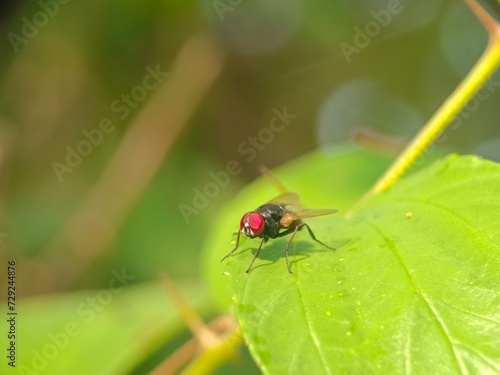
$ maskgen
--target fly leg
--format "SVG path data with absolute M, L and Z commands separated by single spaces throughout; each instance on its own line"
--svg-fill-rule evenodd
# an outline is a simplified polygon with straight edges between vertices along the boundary
M 299 229 L 304 225 L 306 224 L 302 223 L 298 225 L 297 225 L 293 231 L 293 232 L 287 244 L 284 249 L 286 260 L 287 269 L 289 273 L 289 274 L 293 274 L 293 273 L 290 268 L 288 253 L 288 249 L 294 237 Z
M 241 232 L 239 229 L 237 236 L 236 244 L 234 249 L 232 250 L 221 259 L 221 262 L 225 260 L 227 258 L 239 247 L 239 244 Z
M 316 238 L 314 234 L 310 228 L 306 223 L 302 223 L 307 229 L 309 233 L 312 238 L 312 239 L 321 244 L 327 248 L 332 250 L 336 250 L 333 248 L 332 248 Z
M 300 223 L 296 225 L 295 225 L 280 233 L 277 237 L 281 237 L 289 234 L 292 233 L 292 234 L 284 249 L 286 260 L 287 269 L 290 274 L 294 274 L 293 273 L 290 268 L 288 253 L 288 249 L 291 243 L 297 232 L 297 231 L 301 229 L 305 223 Z
M 261 242 L 259 247 L 252 260 L 249 266 L 245 272 L 247 275 L 252 267 L 252 266 L 259 254 L 263 245 L 267 240 L 267 239 L 268 238 L 264 237 Z

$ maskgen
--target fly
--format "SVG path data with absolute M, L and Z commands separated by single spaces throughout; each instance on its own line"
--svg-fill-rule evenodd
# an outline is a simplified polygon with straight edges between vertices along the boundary
M 279 238 L 291 234 L 291 236 L 284 249 L 286 260 L 287 269 L 290 274 L 293 274 L 290 268 L 288 254 L 288 250 L 291 243 L 297 232 L 305 227 L 313 240 L 330 249 L 334 250 L 316 237 L 310 227 L 302 219 L 331 214 L 338 212 L 336 209 L 294 209 L 293 206 L 300 206 L 300 199 L 298 193 L 286 192 L 278 196 L 267 203 L 260 206 L 255 210 L 245 213 L 240 221 L 240 227 L 237 236 L 235 248 L 220 260 L 223 261 L 231 255 L 239 246 L 240 237 L 241 233 L 250 238 L 262 238 L 260 245 L 245 273 L 248 274 L 260 252 L 264 243 L 270 239 Z

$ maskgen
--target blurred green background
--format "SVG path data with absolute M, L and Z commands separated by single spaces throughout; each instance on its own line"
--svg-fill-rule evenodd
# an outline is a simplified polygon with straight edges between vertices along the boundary
M 206 319 L 221 312 L 204 278 L 207 268 L 223 266 L 202 264 L 199 250 L 219 208 L 257 175 L 259 163 L 272 168 L 311 151 L 349 142 L 361 127 L 387 135 L 398 144 L 409 140 L 464 76 L 486 46 L 486 34 L 463 1 L 439 0 L 401 1 L 397 9 L 389 10 L 387 1 L 268 0 L 130 1 L 84 1 L 43 0 L 1 3 L 0 126 L 0 233 L 4 234 L 0 247 L 2 264 L 13 258 L 17 263 L 17 292 L 23 308 L 25 345 L 19 348 L 18 362 L 31 362 L 33 348 L 43 348 L 48 332 L 60 330 L 87 296 L 108 287 L 113 270 L 125 270 L 133 278 L 127 286 L 133 293 L 118 296 L 93 329 L 108 342 L 101 350 L 103 365 L 80 373 L 142 373 L 161 360 L 162 354 L 140 370 L 140 361 L 161 348 L 166 356 L 190 337 L 167 297 L 157 286 L 160 272 L 168 273 Z M 497 129 L 500 76 L 496 75 L 462 113 L 439 143 L 456 152 L 477 154 L 500 161 L 500 140 Z M 102 136 L 70 171 L 58 176 L 54 162 L 65 164 L 68 151 L 87 139 L 83 131 L 90 132 L 108 117 L 114 128 Z M 239 171 L 199 209 L 193 206 L 197 188 L 201 191 L 233 160 Z M 142 354 L 131 349 L 138 336 L 133 329 L 136 316 L 147 321 L 154 315 L 167 335 L 149 336 Z M 55 365 L 63 356 L 57 357 L 39 373 L 57 373 L 57 368 L 77 373 L 87 344 L 81 344 L 67 364 Z M 282 132 L 263 131 L 284 108 L 291 115 Z M 137 357 L 117 367 L 108 367 L 110 355 L 120 359 L 129 350 Z M 164 73 L 159 86 L 151 88 L 155 78 L 143 82 L 146 76 L 156 69 Z M 109 319 L 110 310 L 118 310 L 119 299 L 130 316 Z M 123 334 L 118 348 L 105 352 L 119 331 Z M 257 373 L 248 358 L 233 365 Z M 107 164 L 121 152 L 125 156 L 113 164 L 117 174 L 110 173 Z M 179 205 L 191 206 L 198 212 L 186 218 Z M 135 183 L 139 185 L 124 203 L 119 200 Z M 84 218 L 73 232 L 68 226 L 80 214 Z M 164 303 L 171 317 L 152 307 Z M 98 202 L 110 202 L 103 212 Z M 141 100 L 126 101 L 124 94 Z M 150 171 L 150 178 L 136 171 Z M 99 184 L 105 175 L 109 184 Z M 260 144 L 252 146 L 254 136 Z M 115 192 L 105 186 L 119 187 Z

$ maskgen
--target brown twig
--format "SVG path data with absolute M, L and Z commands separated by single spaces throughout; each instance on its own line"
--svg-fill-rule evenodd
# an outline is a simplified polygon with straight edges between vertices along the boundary
M 495 40 L 500 39 L 500 26 L 494 17 L 489 14 L 484 7 L 479 4 L 476 0 L 465 0 L 465 1 L 488 32 L 490 38 L 489 42 L 491 43 Z
M 161 165 L 171 146 L 185 127 L 190 117 L 222 68 L 222 52 L 211 38 L 203 34 L 190 39 L 181 50 L 167 79 L 154 93 L 151 99 L 133 122 L 115 154 L 109 162 L 101 177 L 59 235 L 47 247 L 48 253 L 55 257 L 56 271 L 63 273 L 59 278 L 59 287 L 67 285 L 78 279 L 89 267 L 93 262 L 103 255 L 115 239 L 121 225 L 134 205 Z
M 170 299 L 174 304 L 181 315 L 183 320 L 192 333 L 198 340 L 202 347 L 210 347 L 214 345 L 218 342 L 218 338 L 208 329 L 202 319 L 188 303 L 170 278 L 166 273 L 162 273 L 161 278 L 164 286 Z
M 352 138 L 355 143 L 365 148 L 373 151 L 379 154 L 391 156 L 396 155 L 402 151 L 407 143 L 407 140 L 402 137 L 393 136 L 365 127 L 358 127 L 353 133 Z
M 214 348 L 228 346 L 224 350 L 231 354 L 234 349 L 234 336 L 239 335 L 238 326 L 234 318 L 228 315 L 223 315 L 208 323 L 205 328 L 217 337 L 217 341 L 213 343 L 213 346 L 204 348 L 200 344 L 199 338 L 194 337 L 185 343 L 150 372 L 150 375 L 167 375 L 174 374 L 178 372 L 187 365 L 189 361 L 194 362 L 205 353 L 209 352 Z
M 190 360 L 194 360 L 197 356 L 207 352 L 217 347 L 225 345 L 227 338 L 238 331 L 238 326 L 235 320 L 230 316 L 221 316 L 206 325 L 201 318 L 185 299 L 174 283 L 167 274 L 163 273 L 161 279 L 169 298 L 174 304 L 181 315 L 183 321 L 193 334 L 193 338 L 188 341 L 158 365 L 151 373 L 154 375 L 168 375 L 176 373 L 187 364 Z

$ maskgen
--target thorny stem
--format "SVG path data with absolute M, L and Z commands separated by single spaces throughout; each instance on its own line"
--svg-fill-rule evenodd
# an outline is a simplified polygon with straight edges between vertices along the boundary
M 411 166 L 432 144 L 449 125 L 451 121 L 492 75 L 500 64 L 500 26 L 476 0 L 465 0 L 489 33 L 489 42 L 486 50 L 469 73 L 438 110 L 398 157 L 392 165 L 376 183 L 370 191 L 362 198 L 362 202 L 371 197 L 389 189 L 398 181 Z

